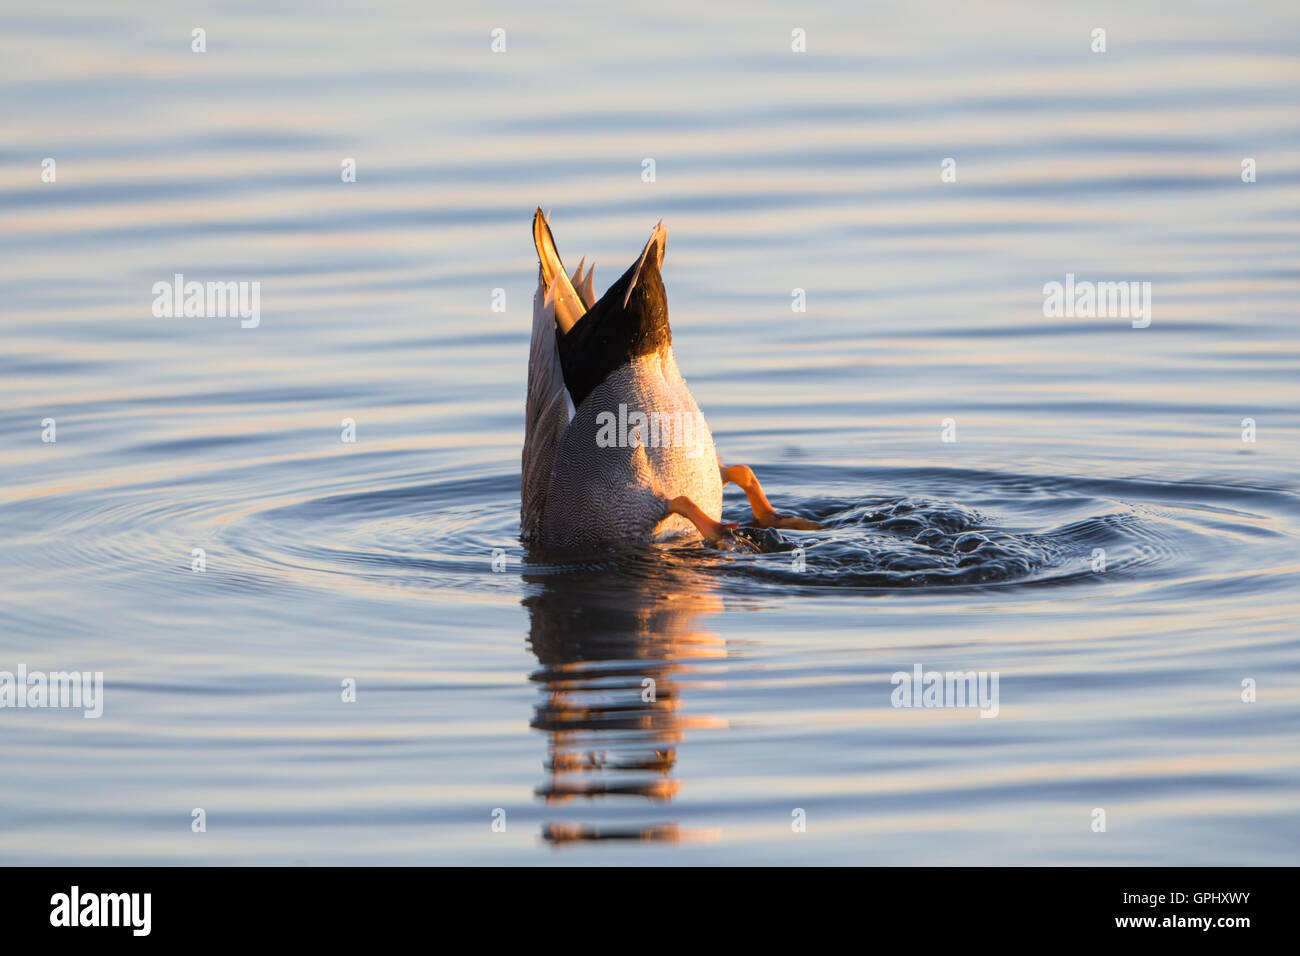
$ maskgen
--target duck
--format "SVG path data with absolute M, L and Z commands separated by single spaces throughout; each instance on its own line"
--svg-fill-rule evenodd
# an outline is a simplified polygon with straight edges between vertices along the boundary
M 533 219 L 533 237 L 539 264 L 529 353 L 521 484 L 521 539 L 547 550 L 589 550 L 633 542 L 695 537 L 722 551 L 735 548 L 738 523 L 721 521 L 724 485 L 734 483 L 746 493 L 756 527 L 816 530 L 816 522 L 775 511 L 748 465 L 723 465 L 704 416 L 678 368 L 674 352 L 662 271 L 668 233 L 660 220 L 637 258 L 598 300 L 595 296 L 594 264 L 584 274 L 585 256 L 572 274 L 565 271 L 547 217 L 538 206 Z

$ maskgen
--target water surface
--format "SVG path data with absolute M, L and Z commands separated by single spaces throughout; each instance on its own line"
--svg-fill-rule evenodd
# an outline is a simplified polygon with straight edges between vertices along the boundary
M 0 859 L 17 863 L 698 863 L 1227 864 L 1292 862 L 1300 829 L 1297 428 L 1300 15 L 1287 4 L 871 4 L 628 7 L 504 3 L 487 12 L 417 3 L 121 6 L 71 2 L 0 14 L 0 286 L 0 669 L 103 671 L 105 713 L 0 710 Z M 518 541 L 519 458 L 535 260 L 529 221 L 543 204 L 568 265 L 595 258 L 600 289 L 626 268 L 660 217 L 670 230 L 665 270 L 677 357 L 727 462 L 752 465 L 778 507 L 820 518 L 824 531 L 761 537 L 734 554 L 674 544 L 560 563 L 526 553 Z M 261 325 L 241 329 L 238 318 L 154 318 L 152 286 L 179 273 L 196 280 L 261 282 Z M 914 668 L 998 673 L 999 714 L 891 706 L 891 675 Z M 1152 320 L 1044 317 L 1042 287 L 1065 278 L 1152 283 Z M 730 489 L 724 514 L 744 520 L 744 495 Z M 193 28 L 207 30 L 207 53 L 190 52 Z M 807 53 L 791 52 L 792 29 L 807 30 Z M 1093 28 L 1107 29 L 1107 52 L 1091 52 Z

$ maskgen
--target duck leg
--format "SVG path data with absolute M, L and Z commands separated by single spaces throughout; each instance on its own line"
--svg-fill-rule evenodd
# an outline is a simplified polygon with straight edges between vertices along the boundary
M 716 547 L 729 547 L 734 544 L 733 530 L 738 526 L 734 523 L 722 523 L 711 518 L 688 497 L 683 495 L 676 497 L 669 502 L 669 513 L 683 516 L 692 521 L 705 540 Z
M 750 503 L 757 526 L 763 528 L 781 528 L 795 530 L 817 530 L 821 528 L 818 523 L 792 515 L 784 515 L 777 513 L 766 497 L 757 479 L 750 468 L 744 465 L 721 466 L 720 471 L 723 483 L 735 483 L 745 492 Z

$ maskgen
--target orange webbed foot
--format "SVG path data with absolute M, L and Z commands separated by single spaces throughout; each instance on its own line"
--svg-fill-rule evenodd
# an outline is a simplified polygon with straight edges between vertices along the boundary
M 678 496 L 669 503 L 669 513 L 681 515 L 691 520 L 704 539 L 712 546 L 729 550 L 735 546 L 734 530 L 739 526 L 735 523 L 722 523 L 711 518 L 687 496 Z
M 778 513 L 772 506 L 766 497 L 756 477 L 750 468 L 744 465 L 721 467 L 720 472 L 724 483 L 735 483 L 745 492 L 750 503 L 756 525 L 761 528 L 778 528 L 792 530 L 819 530 L 821 526 L 816 522 L 796 516 Z

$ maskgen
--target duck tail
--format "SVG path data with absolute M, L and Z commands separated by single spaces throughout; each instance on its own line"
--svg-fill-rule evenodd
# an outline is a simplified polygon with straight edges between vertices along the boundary
M 555 320 L 561 334 L 568 332 L 588 309 L 575 287 L 581 283 L 580 267 L 573 280 L 567 275 L 559 255 L 548 222 L 538 206 L 533 223 L 533 235 L 538 255 L 543 287 L 549 290 L 554 284 L 555 292 Z
M 581 321 L 559 336 L 557 343 L 566 387 L 575 405 L 580 405 L 588 394 L 613 371 L 640 355 L 661 351 L 672 344 L 666 295 L 661 274 L 666 244 L 666 230 L 661 221 L 655 228 L 637 259 L 613 285 L 585 311 Z
M 522 459 L 521 502 L 521 529 L 524 540 L 540 537 L 555 451 L 573 413 L 573 405 L 565 385 L 556 338 L 557 314 L 556 306 L 561 279 L 570 282 L 561 267 L 549 276 L 544 258 L 539 266 L 538 286 L 535 295 L 529 360 L 526 405 L 525 438 Z M 539 210 L 533 227 L 536 238 L 538 219 L 545 225 Z

